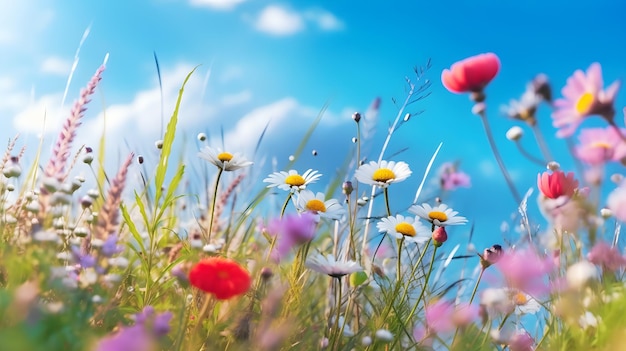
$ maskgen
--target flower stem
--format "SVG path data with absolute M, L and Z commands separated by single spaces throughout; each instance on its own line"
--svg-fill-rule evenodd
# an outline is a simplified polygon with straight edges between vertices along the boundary
M 220 179 L 223 172 L 223 168 L 219 168 L 215 185 L 212 202 L 211 209 L 209 226 L 208 233 L 208 237 L 207 244 L 210 243 L 212 234 L 212 226 L 213 228 L 215 210 L 217 199 L 217 194 L 219 186 Z
M 283 217 L 287 207 L 290 199 L 291 199 L 292 193 L 290 192 L 285 200 L 285 201 L 281 209 L 280 216 L 281 220 Z
M 384 193 L 385 203 L 388 217 L 389 216 L 393 215 L 392 214 L 390 207 L 390 205 L 388 193 L 388 188 L 384 188 Z
M 398 252 L 397 253 L 397 265 L 396 269 L 397 283 L 399 284 L 401 280 L 401 255 L 403 246 L 404 238 L 403 236 L 401 239 L 397 239 Z
M 339 321 L 341 313 L 342 286 L 341 277 L 337 277 L 335 281 L 336 285 L 336 291 L 337 291 L 335 304 L 336 312 L 334 321 L 333 330 L 334 337 L 332 350 L 338 350 L 340 345 L 341 344 L 335 345 L 339 341 L 341 336 L 339 326 Z
M 533 132 L 538 145 L 545 160 L 546 158 L 547 162 L 555 161 L 551 153 L 543 135 L 543 134 L 537 124 L 534 124 L 532 127 Z
M 427 288 L 428 284 L 433 268 L 436 256 L 437 248 L 439 247 L 435 246 L 434 245 L 430 264 L 424 283 L 423 288 L 404 324 L 407 325 L 410 323 L 411 319 L 415 313 L 419 304 L 424 296 L 425 292 Z
M 532 162 L 543 167 L 547 166 L 547 161 L 538 158 L 532 155 L 526 150 L 523 147 L 519 141 L 516 141 L 515 143 L 518 149 L 523 156 Z
M 491 148 L 493 153 L 495 157 L 501 172 L 504 177 L 517 205 L 518 205 L 523 201 L 520 195 L 517 191 L 513 183 L 512 179 L 507 170 L 503 162 L 503 160 L 499 152 L 492 133 L 485 111 L 483 109 L 479 114 L 487 137 Z

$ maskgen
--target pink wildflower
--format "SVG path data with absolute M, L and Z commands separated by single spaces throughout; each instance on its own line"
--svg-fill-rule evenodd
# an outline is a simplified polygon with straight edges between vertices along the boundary
M 462 303 L 455 306 L 450 302 L 442 300 L 436 302 L 427 306 L 425 312 L 425 316 L 428 327 L 435 333 L 443 333 L 453 331 L 459 327 L 464 327 L 470 324 L 476 320 L 479 314 L 479 307 L 465 303 Z
M 594 115 L 599 115 L 611 123 L 614 117 L 615 111 L 613 106 L 616 94 L 620 86 L 619 81 L 614 82 L 605 90 L 603 90 L 603 80 L 601 67 L 599 63 L 592 63 L 587 70 L 586 74 L 580 70 L 575 71 L 573 75 L 567 79 L 567 85 L 561 90 L 564 98 L 558 99 L 553 103 L 556 108 L 552 115 L 554 127 L 559 128 L 557 132 L 557 137 L 566 137 L 571 136 L 586 117 Z
M 626 185 L 621 185 L 610 193 L 607 199 L 607 208 L 611 210 L 614 217 L 622 222 L 626 222 Z
M 548 292 L 550 289 L 547 279 L 547 274 L 553 271 L 554 265 L 551 257 L 541 257 L 531 249 L 522 249 L 520 250 L 510 250 L 504 253 L 500 259 L 495 265 L 501 272 L 505 278 L 509 287 L 523 291 L 531 295 L 536 295 Z
M 512 351 L 534 351 L 534 339 L 527 332 L 523 331 L 518 331 L 511 339 L 509 342 L 509 349 Z
M 443 85 L 450 91 L 454 93 L 464 93 L 469 92 L 476 93 L 480 93 L 484 88 L 498 73 L 500 66 L 500 59 L 493 53 L 485 53 L 464 59 L 453 64 L 450 69 L 445 69 L 442 73 L 441 77 Z
M 309 212 L 299 214 L 293 214 L 287 215 L 280 219 L 275 219 L 269 223 L 266 229 L 270 236 L 276 236 L 276 242 L 271 255 L 274 260 L 278 262 L 287 256 L 291 250 L 295 247 L 311 241 L 315 236 L 317 223 L 315 215 Z
M 600 165 L 610 161 L 619 161 L 626 156 L 626 147 L 619 132 L 612 126 L 607 128 L 588 128 L 581 131 L 579 136 L 580 144 L 576 147 L 575 154 L 581 161 L 591 165 Z
M 452 191 L 460 187 L 471 187 L 470 177 L 464 172 L 458 170 L 456 165 L 450 162 L 446 162 L 441 166 L 439 170 L 440 184 L 443 189 L 447 191 Z
M 556 199 L 562 196 L 571 197 L 578 186 L 578 181 L 574 179 L 574 173 L 570 172 L 566 174 L 562 171 L 557 170 L 552 173 L 546 172 L 537 176 L 537 184 L 540 191 L 547 197 L 551 199 Z
M 604 270 L 615 271 L 622 267 L 626 266 L 626 258 L 621 254 L 617 248 L 611 246 L 604 242 L 600 242 L 595 245 L 587 255 L 587 259 L 592 263 L 596 265 L 601 266 Z

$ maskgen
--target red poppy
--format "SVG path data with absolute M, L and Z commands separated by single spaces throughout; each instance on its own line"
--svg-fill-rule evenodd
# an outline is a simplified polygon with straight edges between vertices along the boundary
M 574 179 L 574 173 L 570 172 L 566 174 L 562 171 L 556 171 L 552 173 L 546 172 L 537 176 L 537 184 L 540 191 L 547 197 L 555 200 L 561 196 L 566 196 L 571 197 L 579 184 L 577 180 Z
M 251 278 L 249 273 L 236 262 L 230 259 L 215 257 L 211 257 L 200 261 L 191 268 L 189 275 L 189 280 L 192 285 L 205 292 L 213 294 L 218 300 L 225 300 L 247 292 L 251 285 Z
M 500 67 L 500 59 L 493 53 L 486 53 L 464 59 L 453 64 L 450 69 L 443 70 L 441 77 L 443 85 L 450 91 L 454 93 L 481 92 L 486 85 L 497 75 Z

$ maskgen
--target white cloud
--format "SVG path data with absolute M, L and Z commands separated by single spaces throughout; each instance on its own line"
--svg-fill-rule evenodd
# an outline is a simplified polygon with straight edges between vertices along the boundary
M 255 25 L 258 30 L 274 35 L 281 36 L 292 35 L 304 29 L 305 25 L 303 18 L 299 13 L 277 5 L 269 5 L 263 9 L 257 19 Z
M 194 6 L 203 7 L 208 7 L 213 9 L 222 10 L 232 10 L 238 5 L 246 1 L 247 0 L 190 0 L 190 4 Z
M 43 96 L 35 101 L 27 107 L 16 114 L 13 120 L 13 124 L 16 130 L 21 133 L 31 133 L 38 134 L 53 131 L 58 131 L 62 124 L 64 119 L 69 113 L 69 109 L 61 109 L 62 94 L 58 93 Z
M 4 1 L 2 4 L 2 11 L 0 11 L 0 45 L 14 44 L 24 46 L 24 43 L 32 43 L 32 38 L 36 38 L 38 33 L 47 27 L 51 22 L 54 17 L 54 12 L 36 1 L 22 0 L 24 1 Z M 28 25 L 25 25 L 24 19 L 28 19 Z
M 339 30 L 343 28 L 344 24 L 333 14 L 325 10 L 321 9 L 317 9 L 313 10 L 309 10 L 305 12 L 304 17 L 308 20 L 314 22 L 321 30 L 330 31 Z
M 219 82 L 224 83 L 230 82 L 238 79 L 243 77 L 244 75 L 244 71 L 242 67 L 238 66 L 229 66 L 224 69 L 220 71 Z
M 42 63 L 40 68 L 43 73 L 46 73 L 63 76 L 68 75 L 71 69 L 72 63 L 71 61 L 55 56 L 52 56 L 45 59 Z
M 224 106 L 232 106 L 242 104 L 247 102 L 251 100 L 252 96 L 252 92 L 249 90 L 245 90 L 240 92 L 228 95 L 223 96 L 221 99 L 221 104 Z

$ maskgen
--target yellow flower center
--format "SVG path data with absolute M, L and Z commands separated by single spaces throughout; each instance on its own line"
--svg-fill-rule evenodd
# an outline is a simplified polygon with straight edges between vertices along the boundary
M 221 162 L 227 162 L 232 160 L 233 156 L 231 153 L 225 152 L 221 152 L 223 153 L 218 154 L 217 157 Z
M 306 204 L 306 208 L 311 211 L 320 212 L 326 212 L 326 207 L 323 201 L 316 199 L 311 199 L 313 200 L 309 200 Z
M 517 305 L 525 305 L 527 302 L 528 304 L 528 299 L 526 295 L 525 294 L 521 292 L 517 292 L 513 298 L 514 303 Z
M 428 213 L 429 218 L 432 220 L 440 220 L 438 221 L 443 222 L 447 221 L 448 217 L 447 216 L 444 212 L 438 211 L 432 211 Z
M 405 236 L 410 236 L 412 237 L 416 235 L 416 232 L 414 226 L 406 222 L 399 222 L 395 227 L 396 232 L 397 232 Z
M 592 93 L 586 92 L 580 97 L 576 103 L 575 108 L 578 113 L 582 115 L 588 114 L 591 108 L 594 103 L 595 99 L 594 95 Z
M 292 174 L 294 175 L 290 175 L 285 178 L 285 183 L 291 186 L 301 186 L 305 184 L 305 179 L 301 176 L 297 174 Z
M 387 168 L 379 168 L 374 172 L 372 176 L 372 180 L 379 182 L 387 182 L 394 179 L 396 177 L 392 170 L 391 170 Z
M 594 142 L 596 143 L 592 143 L 592 147 L 597 148 L 610 149 L 612 148 L 611 145 L 605 142 Z

